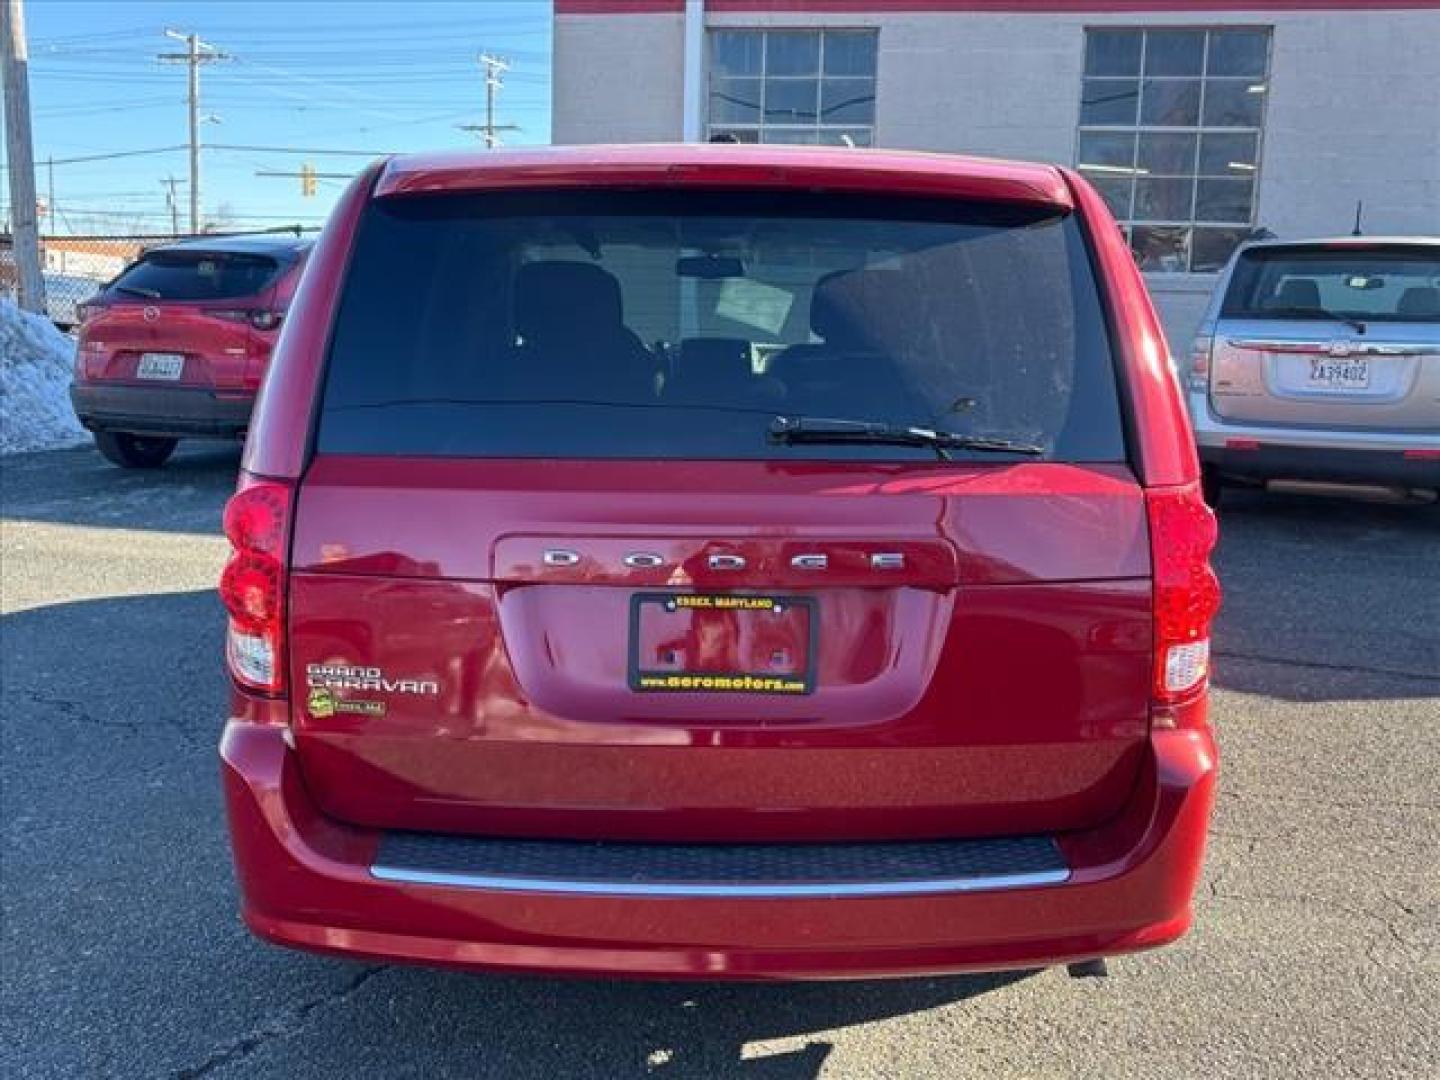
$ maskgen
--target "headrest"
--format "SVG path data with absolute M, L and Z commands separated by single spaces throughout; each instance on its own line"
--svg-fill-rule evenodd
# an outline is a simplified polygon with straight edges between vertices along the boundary
M 673 389 L 682 394 L 720 393 L 748 386 L 754 381 L 749 340 L 737 338 L 686 338 L 680 344 L 675 370 Z
M 1402 293 L 1397 305 L 1397 314 L 1412 316 L 1432 316 L 1440 319 L 1440 288 L 1424 286 L 1409 287 Z
M 1272 302 L 1267 306 L 1278 309 L 1316 309 L 1320 307 L 1320 296 L 1318 286 L 1313 280 L 1292 278 L 1285 281 L 1276 292 Z
M 903 277 L 897 270 L 863 267 L 829 272 L 817 280 L 813 289 L 810 308 L 810 329 L 829 344 L 854 343 L 858 326 L 874 321 L 874 314 L 865 312 L 867 308 L 896 303 L 900 298 L 896 291 L 907 287 Z
M 680 343 L 678 366 L 683 372 L 714 372 L 722 370 L 729 374 L 739 373 L 747 375 L 752 374 L 750 341 L 742 338 L 719 337 L 715 338 L 686 338 Z
M 617 279 L 601 267 L 589 263 L 556 260 L 527 263 L 521 266 L 515 278 L 514 314 L 516 331 L 524 338 L 536 338 L 563 329 L 584 331 L 622 326 L 623 322 L 621 291 Z

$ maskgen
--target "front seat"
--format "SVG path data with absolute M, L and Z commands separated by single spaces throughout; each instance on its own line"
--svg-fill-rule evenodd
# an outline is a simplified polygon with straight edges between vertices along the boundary
M 1268 309 L 1280 311 L 1309 311 L 1321 308 L 1320 295 L 1317 283 L 1311 279 L 1292 278 L 1284 281 L 1269 302 L 1265 305 Z
M 621 292 L 617 278 L 599 266 L 585 262 L 553 260 L 522 264 L 515 278 L 514 323 L 518 338 L 517 357 L 526 380 L 549 398 L 606 401 L 640 401 L 655 397 L 657 367 L 653 356 L 624 322 Z
M 1409 287 L 1401 294 L 1397 306 L 1397 313 L 1406 316 L 1440 320 L 1440 288 L 1425 286 Z
M 912 420 L 916 414 L 895 360 L 876 345 L 865 329 L 866 309 L 895 302 L 891 272 L 864 268 L 831 272 L 816 280 L 809 309 L 810 330 L 822 343 L 797 344 L 780 352 L 771 362 L 769 370 L 785 388 L 787 409 L 812 415 L 848 418 L 862 414 L 867 419 Z

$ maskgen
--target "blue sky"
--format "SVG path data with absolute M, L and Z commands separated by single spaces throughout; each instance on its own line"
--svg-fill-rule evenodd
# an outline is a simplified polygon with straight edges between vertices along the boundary
M 28 0 L 26 8 L 37 185 L 43 200 L 49 182 L 44 161 L 182 145 L 187 137 L 185 65 L 160 64 L 154 56 L 184 48 L 164 36 L 165 28 L 195 32 L 233 57 L 202 68 L 202 111 L 220 119 L 201 128 L 204 143 L 299 148 L 296 152 L 206 149 L 203 160 L 202 193 L 206 211 L 228 210 L 234 226 L 321 222 L 345 180 L 321 178 L 316 197 L 301 197 L 299 179 L 256 177 L 257 170 L 296 172 L 306 162 L 322 173 L 351 173 L 363 165 L 365 157 L 321 154 L 322 150 L 398 151 L 478 145 L 478 136 L 456 127 L 483 119 L 484 85 L 477 58 L 482 51 L 504 55 L 512 64 L 500 93 L 497 121 L 520 126 L 502 137 L 508 146 L 550 141 L 550 0 L 393 0 L 266 0 L 259 2 L 136 0 Z M 173 174 L 185 222 L 187 154 L 180 150 L 108 160 L 54 165 L 56 232 L 168 229 L 165 178 Z

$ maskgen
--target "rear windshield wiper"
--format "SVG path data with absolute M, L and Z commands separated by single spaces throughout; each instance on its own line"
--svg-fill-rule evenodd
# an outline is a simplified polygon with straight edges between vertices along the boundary
M 142 287 L 130 285 L 115 285 L 111 287 L 116 291 L 151 299 L 161 299 L 162 295 L 158 290 Z
M 1362 320 L 1317 306 L 1307 306 L 1266 309 L 1266 314 L 1273 315 L 1309 317 L 1321 317 L 1346 324 L 1363 335 L 1367 329 L 1366 325 Z
M 769 441 L 784 444 L 866 444 L 932 447 L 943 460 L 949 460 L 948 449 L 972 451 L 1021 454 L 1034 456 L 1043 455 L 1047 450 L 1039 445 L 997 437 L 970 435 L 927 428 L 872 421 L 785 416 L 777 416 L 769 426 Z

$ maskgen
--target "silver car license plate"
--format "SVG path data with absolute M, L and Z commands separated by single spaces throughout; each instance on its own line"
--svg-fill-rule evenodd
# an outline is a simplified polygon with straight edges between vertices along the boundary
M 1340 391 L 1368 389 L 1370 384 L 1370 365 L 1367 358 L 1312 358 L 1309 363 L 1308 377 L 1305 384 L 1307 389 Z
M 142 353 L 137 368 L 137 377 L 143 379 L 168 380 L 179 380 L 183 372 L 184 356 L 180 354 L 166 353 Z

